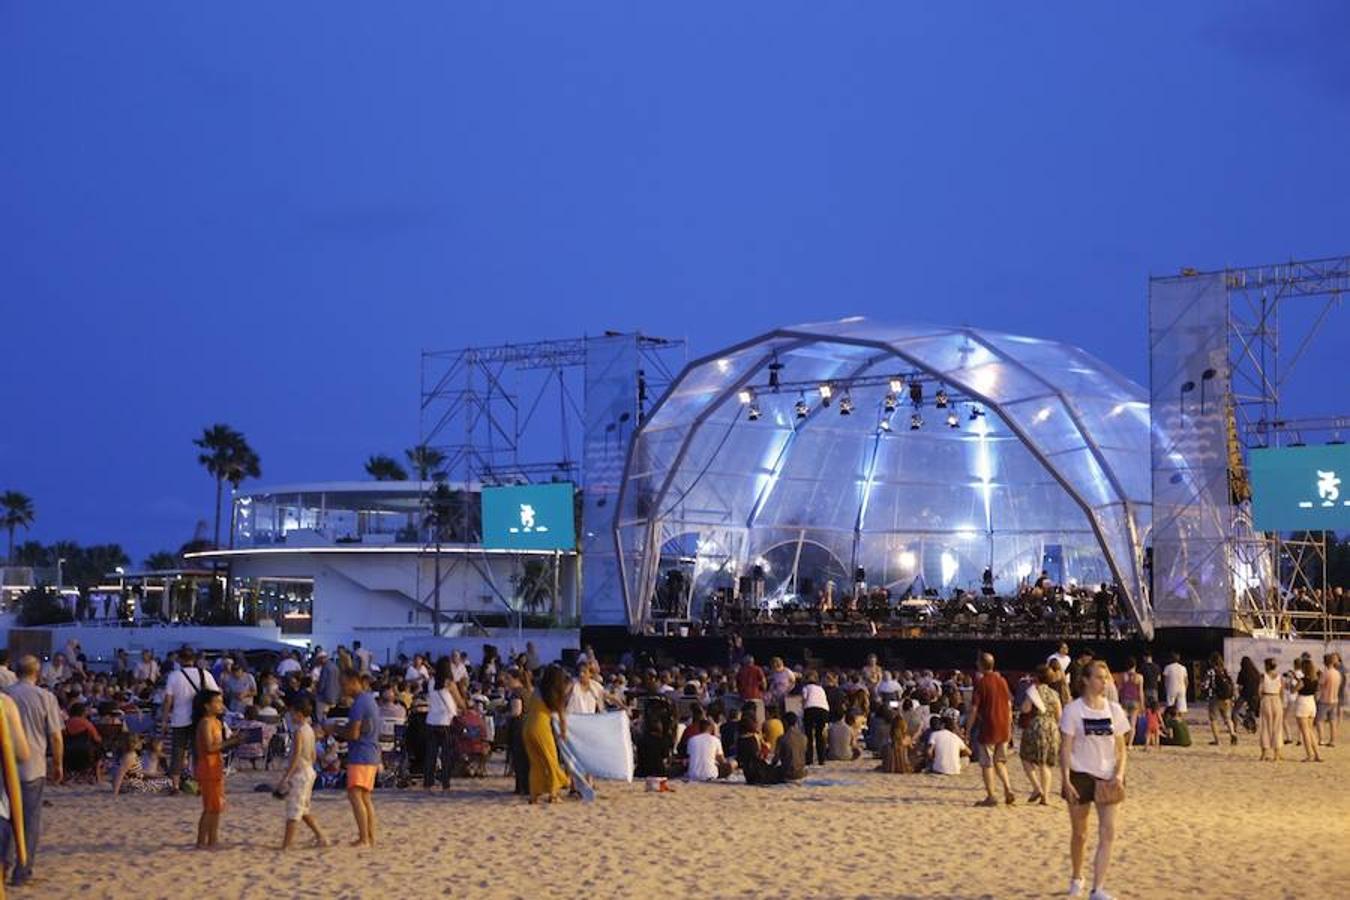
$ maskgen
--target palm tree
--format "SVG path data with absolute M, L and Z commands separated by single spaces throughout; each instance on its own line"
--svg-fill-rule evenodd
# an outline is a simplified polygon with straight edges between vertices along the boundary
M 225 424 L 216 424 L 203 430 L 202 436 L 192 442 L 205 452 L 198 455 L 198 461 L 216 481 L 216 491 L 214 529 L 214 546 L 219 548 L 220 514 L 223 486 L 227 480 L 235 490 L 246 477 L 261 477 L 259 456 L 248 444 L 243 434 Z
M 179 567 L 179 560 L 178 555 L 170 551 L 156 551 L 144 559 L 143 564 L 146 569 L 152 571 L 162 571 L 175 569 Z
M 18 527 L 26 528 L 30 527 L 35 518 L 35 510 L 31 498 L 21 492 L 9 490 L 0 495 L 0 524 L 7 528 L 8 536 L 7 562 L 12 564 L 14 545 L 14 532 Z
M 377 481 L 400 481 L 407 480 L 407 472 L 398 461 L 388 455 L 377 454 L 369 457 L 365 464 L 365 472 Z
M 432 479 L 438 480 L 445 475 L 439 470 L 446 460 L 446 454 L 438 449 L 425 444 L 420 444 L 405 451 L 407 459 L 412 469 L 417 473 L 419 480 L 424 481 Z

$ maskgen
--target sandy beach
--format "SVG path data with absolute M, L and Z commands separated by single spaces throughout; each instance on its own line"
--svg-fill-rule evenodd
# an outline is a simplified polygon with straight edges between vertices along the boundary
M 716 897 L 1043 897 L 1063 894 L 1067 881 L 1067 816 L 1059 799 L 1048 807 L 972 808 L 980 794 L 978 769 L 968 768 L 958 777 L 883 775 L 868 760 L 813 769 L 803 785 L 753 788 L 738 784 L 676 784 L 676 794 L 646 794 L 642 784 L 603 783 L 598 803 L 532 807 L 515 798 L 496 758 L 488 779 L 457 781 L 448 796 L 398 790 L 377 792 L 381 847 L 275 850 L 282 828 L 282 803 L 251 789 L 266 779 L 247 770 L 230 779 L 222 849 L 206 858 L 191 848 L 199 803 L 196 797 L 123 796 L 113 800 L 107 786 L 51 788 L 35 881 L 11 896 L 181 897 L 366 897 L 407 892 L 466 897 L 638 897 L 698 895 Z M 1127 800 L 1108 887 L 1119 897 L 1328 897 L 1343 894 L 1350 877 L 1350 755 L 1346 748 L 1325 749 L 1326 763 L 1259 763 L 1251 736 L 1236 748 L 1208 746 L 1208 732 L 1196 721 L 1197 747 L 1132 753 Z M 349 840 L 353 829 L 344 793 L 315 793 L 315 812 L 331 839 Z M 1020 792 L 1027 784 L 1019 769 L 1013 775 Z

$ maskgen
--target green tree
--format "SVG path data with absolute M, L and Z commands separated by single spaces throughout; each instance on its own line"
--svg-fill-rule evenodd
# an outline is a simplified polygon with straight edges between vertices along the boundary
M 444 479 L 445 474 L 441 469 L 447 458 L 443 451 L 425 444 L 420 444 L 405 451 L 409 465 L 421 481 Z
M 179 568 L 179 556 L 171 551 L 157 551 L 146 557 L 143 561 L 143 565 L 147 570 L 154 571 L 170 570 Z
M 368 475 L 378 481 L 402 481 L 407 480 L 408 476 L 407 472 L 399 462 L 390 456 L 377 454 L 369 457 L 365 464 L 365 470 Z
M 10 490 L 0 494 L 0 525 L 4 526 L 8 533 L 8 547 L 6 559 L 9 564 L 13 564 L 14 548 L 14 535 L 16 528 L 29 528 L 35 519 L 35 510 L 31 498 L 21 492 Z
M 214 547 L 220 547 L 221 506 L 224 483 L 228 481 L 236 490 L 244 479 L 261 477 L 260 458 L 247 442 L 243 434 L 227 425 L 218 423 L 203 430 L 203 435 L 192 442 L 203 451 L 198 456 L 198 461 L 216 481 L 216 490 L 214 526 Z

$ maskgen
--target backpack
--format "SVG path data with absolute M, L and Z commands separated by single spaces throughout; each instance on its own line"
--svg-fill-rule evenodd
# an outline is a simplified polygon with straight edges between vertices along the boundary
M 1213 688 L 1214 698 L 1221 700 L 1231 700 L 1234 695 L 1234 686 L 1231 678 L 1225 670 L 1219 669 L 1215 671 Z

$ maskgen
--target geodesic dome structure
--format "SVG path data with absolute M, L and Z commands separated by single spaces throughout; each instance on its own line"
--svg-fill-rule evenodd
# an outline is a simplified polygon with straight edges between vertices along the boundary
M 977 588 L 987 566 L 1001 594 L 1047 567 L 1067 583 L 1115 582 L 1143 634 L 1152 634 L 1143 552 L 1151 520 L 1149 410 L 1145 390 L 1076 346 L 965 327 L 893 326 L 855 318 L 778 329 L 689 363 L 641 426 L 631 444 L 614 522 L 630 628 L 650 622 L 657 580 L 672 568 L 683 569 L 697 599 L 759 567 L 771 599 L 832 580 L 845 593 L 859 568 L 868 583 L 886 585 L 896 593 Z

